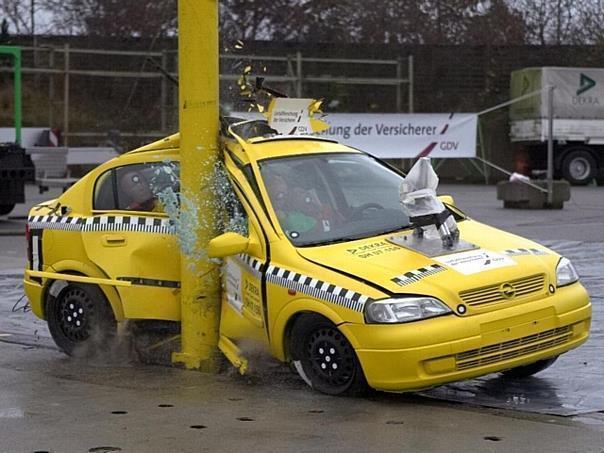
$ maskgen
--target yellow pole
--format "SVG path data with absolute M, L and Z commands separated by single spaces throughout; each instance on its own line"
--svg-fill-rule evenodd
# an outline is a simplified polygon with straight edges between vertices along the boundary
M 216 235 L 212 228 L 214 215 L 212 211 L 214 193 L 208 183 L 212 180 L 214 168 L 218 155 L 219 114 L 218 95 L 219 68 L 218 63 L 218 0 L 178 0 L 179 53 L 179 109 L 181 168 L 181 200 L 182 218 L 193 215 L 195 221 L 186 223 L 194 230 L 186 234 L 196 234 L 195 243 L 197 250 L 206 250 L 208 241 Z M 206 259 L 199 259 L 196 253 L 190 254 L 185 250 L 181 255 L 181 351 L 173 354 L 172 362 L 183 364 L 186 368 L 214 372 L 218 370 L 219 354 L 217 349 L 220 299 L 220 288 L 219 275 L 215 266 Z

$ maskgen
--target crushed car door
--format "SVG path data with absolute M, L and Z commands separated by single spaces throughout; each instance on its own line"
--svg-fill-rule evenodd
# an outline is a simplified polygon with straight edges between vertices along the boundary
M 82 231 L 83 240 L 88 258 L 103 270 L 109 278 L 131 282 L 131 286 L 118 288 L 126 318 L 180 320 L 180 253 L 172 223 L 164 211 L 164 203 L 177 199 L 178 188 L 178 164 L 174 161 L 126 165 L 114 168 L 102 174 L 97 180 L 94 187 L 92 216 L 86 218 Z
M 247 184 L 242 180 L 239 185 L 234 178 L 234 191 L 227 194 L 222 198 L 225 202 L 227 214 L 227 222 L 225 230 L 236 232 L 250 239 L 247 253 L 228 257 L 223 260 L 222 270 L 223 288 L 223 300 L 220 333 L 235 342 L 244 339 L 266 343 L 267 337 L 265 329 L 266 303 L 263 285 L 263 277 L 266 266 L 266 246 L 260 227 L 245 190 Z

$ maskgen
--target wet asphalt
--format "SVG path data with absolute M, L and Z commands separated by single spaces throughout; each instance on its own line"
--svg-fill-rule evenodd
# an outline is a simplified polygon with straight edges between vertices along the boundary
M 253 374 L 243 377 L 227 369 L 218 376 L 138 363 L 128 345 L 117 344 L 103 362 L 67 358 L 54 347 L 44 323 L 27 311 L 19 282 L 25 257 L 25 246 L 22 232 L 27 205 L 18 206 L 10 218 L 0 218 L 0 452 L 60 452 L 299 451 L 495 451 L 604 452 L 604 335 L 602 329 L 604 314 L 604 187 L 572 188 L 572 197 L 563 210 L 504 210 L 492 186 L 442 186 L 439 192 L 453 194 L 459 207 L 475 219 L 537 241 L 569 257 L 575 264 L 592 299 L 594 310 L 591 339 L 582 347 L 562 356 L 553 367 L 525 381 L 504 381 L 499 374 L 441 387 L 417 394 L 400 395 L 379 393 L 363 398 L 332 398 L 311 391 L 285 367 L 260 354 L 255 356 Z M 30 188 L 28 195 L 29 203 L 50 198 L 48 193 L 40 196 Z

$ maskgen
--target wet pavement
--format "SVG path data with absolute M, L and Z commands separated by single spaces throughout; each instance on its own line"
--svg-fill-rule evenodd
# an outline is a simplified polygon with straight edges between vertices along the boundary
M 562 356 L 552 367 L 525 381 L 505 381 L 499 374 L 448 385 L 417 394 L 399 395 L 379 393 L 365 399 L 331 398 L 308 390 L 287 368 L 259 355 L 252 376 L 242 377 L 228 371 L 217 376 L 138 364 L 127 349 L 117 349 L 108 364 L 68 359 L 55 349 L 45 324 L 27 311 L 20 282 L 25 253 L 24 237 L 16 234 L 22 231 L 26 206 L 17 207 L 17 218 L 0 220 L 0 426 L 0 452 L 62 451 L 148 451 L 281 450 L 314 451 L 338 450 L 459 451 L 531 451 L 537 448 L 549 451 L 604 452 L 604 332 L 604 278 L 604 188 L 573 188 L 573 198 L 562 211 L 525 211 L 501 209 L 493 187 L 469 186 L 449 186 L 440 191 L 454 194 L 459 207 L 478 220 L 533 239 L 571 258 L 592 298 L 594 310 L 591 338 L 585 345 Z

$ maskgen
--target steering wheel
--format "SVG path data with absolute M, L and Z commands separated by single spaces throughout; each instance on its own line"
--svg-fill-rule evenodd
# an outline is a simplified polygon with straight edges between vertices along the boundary
M 351 220 L 359 220 L 363 219 L 368 218 L 372 211 L 382 210 L 385 209 L 383 206 L 378 203 L 373 202 L 369 202 L 361 205 L 352 209 Z

